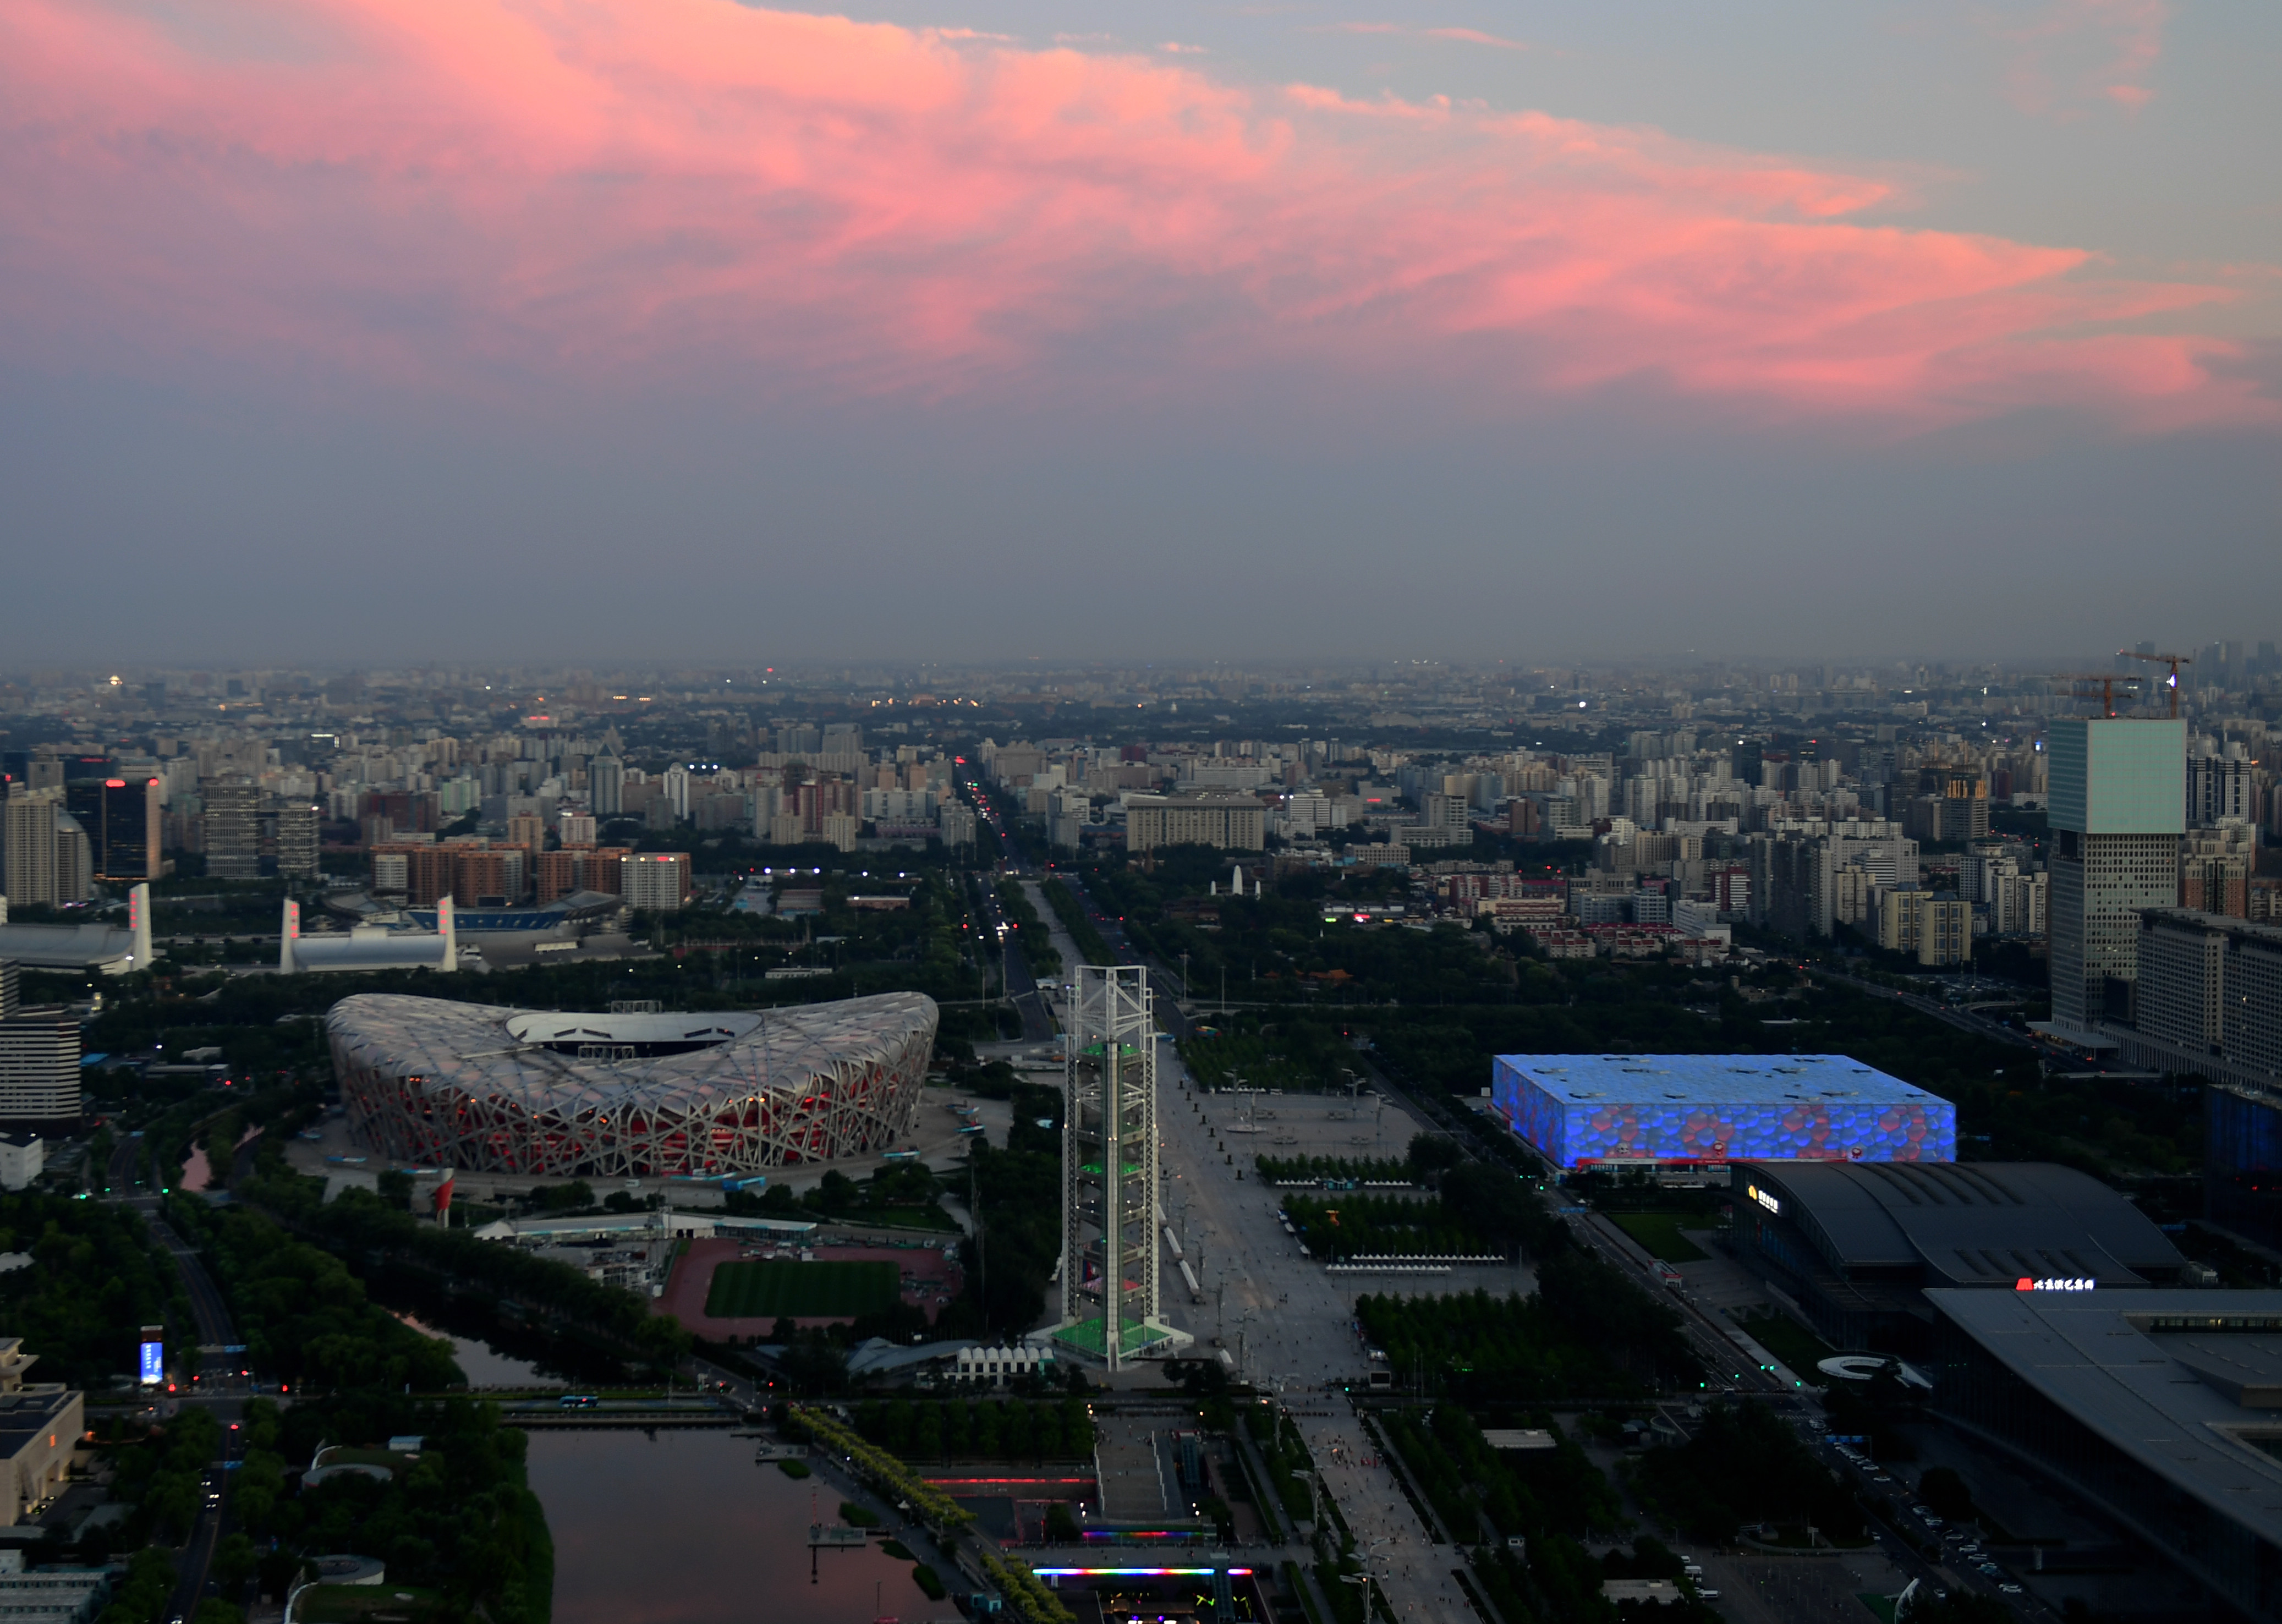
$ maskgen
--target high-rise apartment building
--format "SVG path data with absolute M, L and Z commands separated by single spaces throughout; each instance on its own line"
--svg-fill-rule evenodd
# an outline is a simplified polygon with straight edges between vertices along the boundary
M 1127 800 L 1128 851 L 1136 855 L 1166 846 L 1197 844 L 1224 850 L 1263 850 L 1266 816 L 1261 804 L 1254 796 L 1200 794 L 1174 796 L 1135 796 Z
M 1959 966 L 1970 962 L 1972 938 L 1971 905 L 1954 893 L 1936 891 L 1913 884 L 1897 888 L 1876 887 L 1872 921 L 1879 945 L 1886 951 L 1912 954 L 1921 965 L 1934 967 Z
M 688 767 L 679 764 L 668 766 L 662 777 L 664 796 L 671 808 L 675 820 L 686 822 L 689 818 L 692 782 L 694 775 Z
M 1980 840 L 1989 834 L 1989 786 L 1977 766 L 1968 765 L 1938 765 L 1920 769 L 1920 794 L 1930 802 L 1922 837 L 1949 842 Z
M 302 796 L 291 796 L 275 798 L 262 813 L 264 856 L 272 859 L 276 875 L 291 879 L 314 880 L 321 873 L 320 806 Z
M 2207 828 L 2234 821 L 2249 822 L 2255 814 L 2255 764 L 2246 757 L 2240 743 L 2229 743 L 2223 753 L 2205 753 L 2208 746 L 2201 745 L 2186 763 L 2186 820 L 2190 828 Z
M 372 888 L 376 894 L 401 895 L 406 902 L 414 906 L 433 905 L 443 897 L 454 894 L 454 858 L 457 847 L 431 843 L 404 843 L 372 849 L 369 855 L 372 866 Z
M 464 908 L 505 907 L 522 901 L 525 853 L 519 848 L 459 845 L 448 848 L 453 857 L 453 881 L 450 892 L 458 905 Z
M 161 851 L 163 828 L 162 780 L 140 773 L 126 778 L 82 779 L 66 786 L 66 805 L 89 838 L 94 874 L 101 880 L 133 882 L 162 877 Z
M 2191 910 L 2241 918 L 2248 916 L 2249 882 L 2255 866 L 2257 847 L 2255 827 L 2244 821 L 2230 821 L 2218 827 L 2191 828 L 2183 838 L 2180 862 L 2179 906 Z
M 963 803 L 947 796 L 939 804 L 936 817 L 939 837 L 945 847 L 954 849 L 974 843 L 976 836 L 976 820 L 974 809 Z
M 2182 908 L 2144 911 L 2137 921 L 2138 978 L 2133 995 L 2132 1030 L 2122 1035 L 2126 1060 L 2162 1069 L 2195 1070 L 2224 1082 L 2267 1087 L 2282 1081 L 2282 928 Z
M 623 810 L 625 768 L 623 761 L 614 754 L 606 751 L 591 761 L 587 768 L 589 796 L 594 813 L 598 818 L 613 818 L 620 815 Z
M 258 786 L 249 779 L 201 779 L 199 790 L 207 874 L 225 879 L 255 879 L 260 874 L 260 795 Z
M 2048 917 L 2049 876 L 2046 873 L 2002 874 L 1987 902 L 1990 931 L 1995 935 L 2039 936 L 2046 935 Z
M 0 1130 L 27 1127 L 51 1130 L 74 1124 L 81 1115 L 81 1033 L 78 1020 L 61 1008 L 24 1008 L 18 1003 L 16 966 L 0 963 Z
M 92 850 L 85 831 L 66 809 L 64 789 L 57 787 L 10 795 L 0 815 L 0 891 L 16 906 L 54 905 L 87 901 L 91 895 L 93 876 Z
M 623 861 L 629 852 L 625 848 L 598 849 L 590 847 L 569 847 L 537 854 L 534 863 L 536 903 L 542 905 L 582 890 L 616 895 L 620 891 Z
M 689 892 L 689 858 L 687 852 L 643 852 L 628 855 L 622 865 L 624 901 L 630 909 L 675 910 L 686 905 Z
M 2228 944 L 2224 931 L 2209 927 L 2212 915 L 2183 910 L 2147 910 L 2139 915 L 2137 939 L 2137 967 L 2132 1026 L 2138 1031 L 2199 1054 L 2221 1053 L 2224 1027 L 2224 964 Z
M 2186 742 L 2185 723 L 2171 719 L 2073 718 L 2055 721 L 2049 733 L 2049 824 L 2053 832 L 2049 894 L 2050 969 L 2053 1023 L 2076 1032 L 2089 1032 L 2109 1014 L 2111 985 L 2120 992 L 2138 974 L 2138 913 L 2145 908 L 2177 906 L 2179 844 L 2185 828 Z

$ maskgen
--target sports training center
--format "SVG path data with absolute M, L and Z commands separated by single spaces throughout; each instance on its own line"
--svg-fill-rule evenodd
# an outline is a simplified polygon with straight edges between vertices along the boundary
M 360 995 L 340 1000 L 327 1016 L 331 1052 L 352 1127 L 362 1142 L 391 1156 L 477 1171 L 547 1176 L 703 1176 L 877 1153 L 912 1129 L 937 1025 L 937 1006 L 922 993 L 897 992 L 770 1012 L 588 1014 L 527 1011 L 400 995 Z

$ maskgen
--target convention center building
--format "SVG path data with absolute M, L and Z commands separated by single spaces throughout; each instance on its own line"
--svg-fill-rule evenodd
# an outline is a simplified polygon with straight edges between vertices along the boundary
M 1933 1407 L 1945 1418 L 2081 1496 L 2182 1570 L 2202 1592 L 2177 1595 L 2176 1617 L 2282 1617 L 2282 1292 L 2201 1290 L 1980 1291 L 1944 1287 L 1929 1292 L 1938 1331 L 1927 1367 L 1934 1383 Z
M 2041 1297 L 2177 1285 L 2201 1276 L 2153 1222 L 2123 1195 L 2079 1171 L 2051 1163 L 1756 1162 L 1731 1169 L 1735 1255 L 1781 1294 L 1834 1347 L 1920 1356 L 1932 1340 L 1935 1316 L 1928 1294 L 1937 1290 L 1982 1290 Z

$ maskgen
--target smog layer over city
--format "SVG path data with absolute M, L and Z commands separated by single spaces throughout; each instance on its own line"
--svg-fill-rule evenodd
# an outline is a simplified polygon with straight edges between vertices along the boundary
M 850 15 L 711 0 L 0 1 L 0 1609 L 17 1624 L 2147 1624 L 2282 1615 L 2282 13 L 2170 0 L 1394 9 L 888 0 Z

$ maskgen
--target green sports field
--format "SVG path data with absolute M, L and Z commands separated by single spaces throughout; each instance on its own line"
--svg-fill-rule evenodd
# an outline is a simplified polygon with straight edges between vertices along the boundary
M 792 1262 L 788 1261 L 728 1262 L 716 1268 L 709 1289 L 705 1311 L 710 1318 L 854 1317 L 881 1311 L 896 1303 L 901 1293 L 898 1265 L 888 1261 Z

